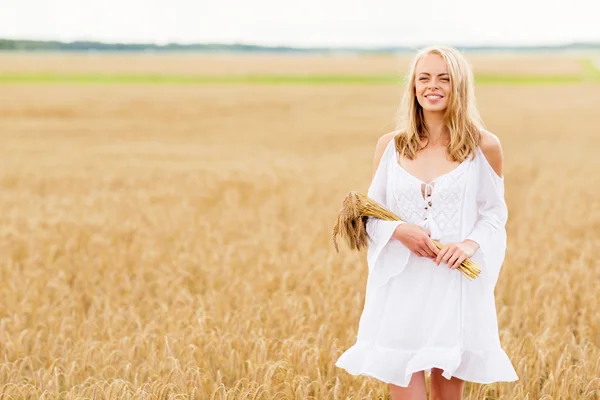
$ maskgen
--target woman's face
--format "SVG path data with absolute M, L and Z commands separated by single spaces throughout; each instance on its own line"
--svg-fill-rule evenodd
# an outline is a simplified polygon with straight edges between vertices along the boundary
M 418 102 L 425 111 L 436 112 L 444 111 L 447 107 L 449 98 L 451 91 L 450 77 L 448 73 L 447 66 L 443 58 L 436 54 L 429 54 L 420 59 L 416 65 L 415 84 L 415 93 Z

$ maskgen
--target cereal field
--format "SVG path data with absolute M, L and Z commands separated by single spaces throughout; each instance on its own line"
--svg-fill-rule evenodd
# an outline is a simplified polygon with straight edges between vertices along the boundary
M 391 84 L 250 84 L 56 83 L 10 82 L 0 84 L 0 399 L 379 399 L 388 396 L 388 386 L 372 378 L 351 376 L 333 365 L 338 356 L 354 342 L 364 298 L 367 273 L 365 253 L 335 252 L 330 238 L 334 218 L 347 191 L 367 189 L 377 137 L 393 128 L 401 87 Z M 465 399 L 600 399 L 600 240 L 600 188 L 594 183 L 600 167 L 599 82 L 582 56 L 495 56 L 475 54 L 469 57 L 476 71 L 490 75 L 582 75 L 590 78 L 578 83 L 513 84 L 493 83 L 476 86 L 477 101 L 488 129 L 501 138 L 505 156 L 506 196 L 510 212 L 507 256 L 495 291 L 501 342 L 521 378 L 516 382 L 466 386 Z M 236 56 L 78 55 L 0 55 L 0 74 L 58 73 L 63 74 L 308 74 L 367 75 L 403 73 L 409 59 L 401 57 Z

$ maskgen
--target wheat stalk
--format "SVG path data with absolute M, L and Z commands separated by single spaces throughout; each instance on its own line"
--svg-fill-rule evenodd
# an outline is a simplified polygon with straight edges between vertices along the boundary
M 359 192 L 351 191 L 346 197 L 336 219 L 333 229 L 333 240 L 336 252 L 340 252 L 338 246 L 336 239 L 338 235 L 345 239 L 347 243 L 352 250 L 362 250 L 368 246 L 368 235 L 366 229 L 366 224 L 369 217 L 393 221 L 402 221 L 399 217 L 374 200 Z M 465 276 L 469 279 L 474 279 L 479 275 L 481 271 L 478 265 L 467 258 L 457 269 Z M 433 242 L 438 249 L 442 249 L 443 245 L 434 239 Z

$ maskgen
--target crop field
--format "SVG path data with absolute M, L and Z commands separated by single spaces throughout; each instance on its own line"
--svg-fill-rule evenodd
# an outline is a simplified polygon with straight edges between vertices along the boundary
M 340 354 L 354 342 L 364 299 L 367 274 L 365 253 L 353 253 L 343 245 L 337 254 L 330 239 L 334 218 L 347 191 L 368 189 L 375 145 L 379 136 L 393 129 L 408 57 L 245 56 L 0 54 L 0 399 L 386 399 L 388 386 L 372 378 L 352 376 L 333 365 Z M 509 220 L 507 256 L 495 292 L 501 343 L 519 374 L 518 382 L 483 385 L 466 383 L 465 399 L 581 399 L 600 400 L 600 189 L 595 183 L 600 164 L 598 55 L 468 55 L 478 76 L 476 95 L 486 126 L 502 140 Z

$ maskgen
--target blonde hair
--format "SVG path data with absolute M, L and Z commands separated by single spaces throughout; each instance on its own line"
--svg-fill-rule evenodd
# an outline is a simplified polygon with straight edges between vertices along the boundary
M 444 118 L 446 127 L 450 135 L 450 141 L 448 145 L 448 153 L 453 161 L 464 161 L 470 154 L 474 155 L 476 149 L 479 144 L 481 131 L 484 127 L 475 103 L 473 74 L 470 66 L 460 52 L 453 48 L 441 46 L 431 46 L 423 49 L 417 53 L 412 62 L 405 91 L 398 114 L 397 133 L 395 137 L 396 150 L 402 155 L 410 159 L 414 159 L 421 148 L 421 141 L 428 136 L 422 108 L 417 99 L 415 89 L 415 82 L 416 68 L 418 61 L 428 54 L 435 54 L 441 56 L 447 65 L 448 73 L 450 77 L 451 91 L 448 104 Z

